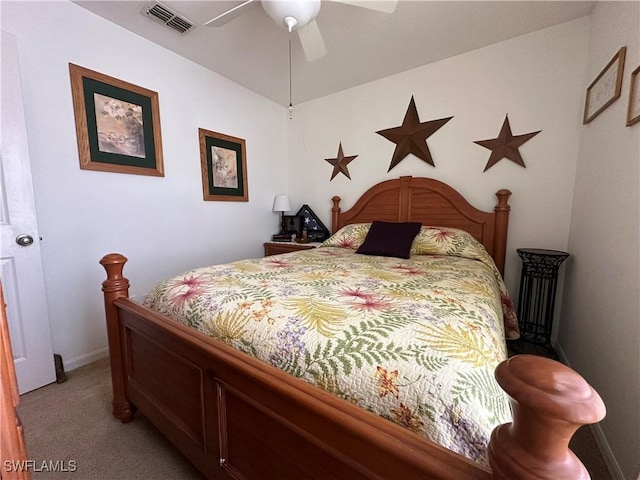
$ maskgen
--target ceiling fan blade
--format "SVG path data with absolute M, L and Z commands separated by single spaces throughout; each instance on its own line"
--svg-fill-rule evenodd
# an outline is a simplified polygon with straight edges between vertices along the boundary
M 313 61 L 326 55 L 327 52 L 326 47 L 319 29 L 317 22 L 313 20 L 304 27 L 297 29 L 297 32 L 307 61 Z
M 259 0 L 246 0 L 246 1 L 206 22 L 205 26 L 215 27 L 219 27 L 231 21 L 245 13 L 260 3 Z
M 337 3 L 341 3 L 363 8 L 369 9 L 377 11 L 384 13 L 393 13 L 397 6 L 397 0 L 329 0 Z

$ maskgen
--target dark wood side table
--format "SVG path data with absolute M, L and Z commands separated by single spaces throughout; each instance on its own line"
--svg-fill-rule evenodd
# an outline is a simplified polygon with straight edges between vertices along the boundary
M 559 267 L 570 253 L 553 250 L 526 248 L 516 250 L 522 261 L 521 277 L 517 312 L 521 338 L 523 340 L 548 349 L 557 357 L 551 345 L 551 337 L 558 275 Z
M 281 242 L 265 242 L 264 245 L 264 255 L 269 256 L 273 255 L 280 254 L 309 249 L 315 248 L 321 243 L 309 243 Z

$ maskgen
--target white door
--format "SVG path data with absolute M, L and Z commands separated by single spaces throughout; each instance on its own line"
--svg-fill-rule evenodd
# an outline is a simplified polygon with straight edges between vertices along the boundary
M 2 281 L 19 390 L 23 393 L 53 382 L 56 378 L 47 311 L 40 249 L 23 105 L 15 36 L 3 31 L 1 42 L 1 87 L 0 204 L 1 241 L 0 246 L 0 277 Z

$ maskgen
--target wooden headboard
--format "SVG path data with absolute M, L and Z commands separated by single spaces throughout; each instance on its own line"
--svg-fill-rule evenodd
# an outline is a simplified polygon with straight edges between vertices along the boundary
M 507 235 L 510 207 L 507 201 L 512 192 L 504 189 L 497 192 L 498 202 L 493 212 L 486 212 L 473 207 L 457 190 L 442 182 L 428 178 L 405 176 L 381 182 L 367 190 L 348 211 L 342 212 L 339 205 L 340 197 L 333 197 L 332 220 L 332 233 L 346 225 L 356 223 L 369 223 L 375 220 L 393 222 L 420 222 L 424 225 L 452 227 L 466 230 L 481 242 L 492 257 L 499 271 L 504 274 Z

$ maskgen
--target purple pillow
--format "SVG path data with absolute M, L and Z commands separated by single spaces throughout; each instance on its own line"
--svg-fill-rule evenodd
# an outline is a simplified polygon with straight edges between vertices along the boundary
M 363 243 L 355 252 L 360 254 L 402 258 L 409 259 L 411 247 L 414 239 L 420 231 L 422 224 L 417 222 L 404 222 L 398 223 L 392 222 L 374 221 L 371 226 Z

